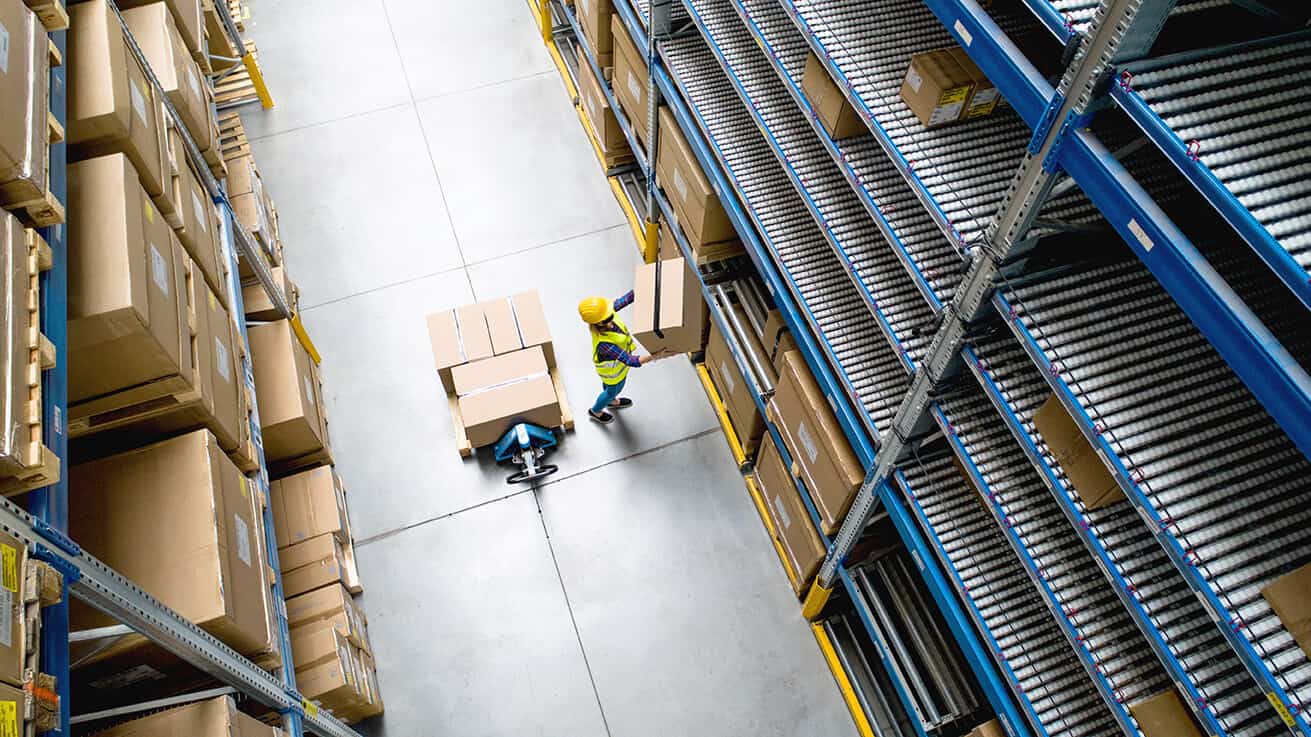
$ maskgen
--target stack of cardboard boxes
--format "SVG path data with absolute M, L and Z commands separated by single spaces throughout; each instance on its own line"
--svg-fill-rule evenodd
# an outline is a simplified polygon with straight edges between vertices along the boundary
M 266 724 L 240 711 L 231 696 L 220 696 L 136 718 L 94 733 L 99 737 L 178 737 L 182 735 L 189 737 L 280 737 L 284 734 L 280 728 Z
M 525 421 L 547 428 L 572 428 L 572 415 L 556 366 L 551 336 L 539 294 L 533 291 L 437 312 L 426 317 L 435 367 L 450 405 L 459 451 L 464 458 L 472 455 L 473 449 L 495 443 L 515 422 Z
M 276 480 L 271 489 L 273 514 L 294 663 L 299 691 L 349 723 L 382 713 L 383 705 L 364 613 L 352 596 L 363 591 L 355 561 L 344 487 L 334 468 L 325 466 Z
M 11 210 L 29 226 L 52 225 L 63 221 L 63 207 L 48 191 L 49 144 L 63 134 L 48 113 L 50 56 L 47 29 L 22 0 L 3 0 L 0 4 L 0 28 L 4 28 L 4 64 L 0 66 L 0 107 L 6 114 L 0 121 L 0 207 Z
M 226 171 L 226 191 L 235 215 L 262 250 L 272 268 L 284 266 L 284 250 L 276 207 L 253 156 L 239 114 L 233 110 L 219 115 L 218 145 Z M 244 255 L 239 253 L 239 273 L 244 287 L 258 286 L 253 268 Z M 286 295 L 290 304 L 292 295 Z
M 40 648 L 41 608 L 59 602 L 63 591 L 63 579 L 54 569 L 28 557 L 27 545 L 10 535 L 0 532 L 0 624 L 0 732 L 14 735 L 29 734 L 36 730 L 58 729 L 59 696 L 49 693 L 57 685 L 53 677 L 40 673 Z

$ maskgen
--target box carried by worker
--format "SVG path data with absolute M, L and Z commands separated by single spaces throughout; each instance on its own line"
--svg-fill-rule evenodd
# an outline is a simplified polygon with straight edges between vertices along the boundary
M 532 291 L 441 311 L 426 317 L 434 364 L 451 410 L 458 450 L 463 457 L 471 456 L 475 448 L 496 444 L 498 460 L 520 461 L 529 450 L 529 463 L 535 463 L 554 442 L 554 428 L 573 429 L 573 418 L 556 365 L 552 341 L 539 294 Z M 523 425 L 530 428 L 518 442 L 510 442 L 509 431 Z

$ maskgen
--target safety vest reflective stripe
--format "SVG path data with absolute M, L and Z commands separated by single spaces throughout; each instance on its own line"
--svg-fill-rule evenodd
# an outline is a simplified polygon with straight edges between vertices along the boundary
M 601 343 L 610 343 L 631 354 L 636 348 L 635 342 L 627 327 L 616 315 L 613 320 L 619 330 L 611 332 L 600 332 L 592 329 L 592 346 L 594 363 L 597 373 L 605 384 L 610 385 L 617 384 L 625 379 L 629 370 L 630 366 L 622 361 L 602 359 L 599 354 L 599 347 Z

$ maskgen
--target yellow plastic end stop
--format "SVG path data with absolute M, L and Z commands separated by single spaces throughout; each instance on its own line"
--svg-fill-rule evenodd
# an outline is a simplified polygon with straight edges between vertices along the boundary
M 653 263 L 658 259 L 659 237 L 659 222 L 646 221 L 645 228 L 643 255 L 645 263 Z
M 270 109 L 274 107 L 274 102 L 268 89 L 257 62 L 252 53 L 247 53 L 243 56 L 242 60 L 249 77 L 257 93 L 263 109 Z
M 819 617 L 823 610 L 831 594 L 832 590 L 828 588 L 824 588 L 815 583 L 810 588 L 804 602 L 802 612 L 804 617 L 809 621 L 813 621 Z
M 290 320 L 291 327 L 298 339 L 316 365 L 321 363 L 321 357 L 305 329 L 298 314 L 292 316 Z

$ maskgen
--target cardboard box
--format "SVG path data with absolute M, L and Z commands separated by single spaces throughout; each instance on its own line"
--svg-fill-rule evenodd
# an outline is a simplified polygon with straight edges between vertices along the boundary
M 777 372 L 781 369 L 783 359 L 787 351 L 797 350 L 797 345 L 785 322 L 782 313 L 776 309 L 771 309 L 768 313 L 761 340 L 769 360 Z
M 1033 421 L 1036 429 L 1048 447 L 1048 451 L 1064 472 L 1067 481 L 1074 489 L 1088 509 L 1098 509 L 1124 499 L 1124 494 L 1113 476 L 1056 395 L 1052 394 L 1034 414 Z
M 681 257 L 660 262 L 659 324 L 664 336 L 656 335 L 656 264 L 643 264 L 636 268 L 632 312 L 629 321 L 630 332 L 647 351 L 694 352 L 701 349 L 707 314 L 698 279 Z
M 349 650 L 348 648 L 339 652 L 338 656 L 331 660 L 296 671 L 297 688 L 306 699 L 319 703 L 324 708 L 335 711 L 359 704 L 362 698 L 362 690 L 355 674 Z
M 177 375 L 193 386 L 190 334 L 187 329 L 185 266 L 187 258 L 174 234 L 139 184 L 136 174 L 125 156 L 116 154 L 73 164 L 68 167 L 69 204 L 79 215 L 70 219 L 68 234 L 69 263 L 68 296 L 69 403 L 74 403 Z
M 321 389 L 312 360 L 296 336 L 287 320 L 248 327 L 258 407 L 266 459 L 270 464 L 294 459 L 325 451 L 328 446 L 326 422 L 321 410 Z
M 69 160 L 82 159 L 122 152 L 131 161 L 145 191 L 153 198 L 164 195 L 164 162 L 167 155 L 161 105 L 142 68 L 128 49 L 117 17 L 104 0 L 91 0 L 68 7 L 71 23 L 68 33 L 68 48 L 65 57 L 68 74 L 68 110 L 67 137 Z
M 201 430 L 132 451 L 71 467 L 69 532 L 84 548 L 186 618 L 244 654 L 260 653 L 270 647 L 262 599 L 269 583 L 267 561 L 262 558 L 248 485 L 208 431 Z M 115 624 L 115 619 L 74 600 L 69 613 L 76 630 Z M 116 648 L 143 644 L 140 638 L 128 637 L 96 657 L 109 657 Z
M 577 0 L 577 19 L 582 28 L 585 38 L 602 69 L 613 66 L 613 39 L 611 29 L 611 19 L 614 14 L 612 0 Z
M 201 77 L 201 73 L 182 36 L 167 3 L 160 1 L 123 9 L 123 15 L 133 36 L 142 50 L 163 91 L 178 113 L 199 150 L 204 151 L 212 147 L 210 110 L 204 88 L 209 83 Z
M 839 527 L 864 479 L 864 470 L 849 443 L 826 397 L 814 379 L 799 352 L 790 350 L 784 355 L 775 392 L 769 403 L 769 410 L 786 444 L 820 514 L 825 534 L 832 534 Z
M 25 706 L 27 702 L 27 697 L 22 689 L 13 687 L 6 684 L 0 684 L 0 734 L 19 736 L 24 734 L 27 723 Z
M 294 667 L 297 671 L 327 662 L 339 659 L 341 649 L 350 647 L 349 641 L 338 631 L 331 621 L 321 621 L 291 630 L 291 645 Z
M 993 719 L 973 729 L 966 737 L 1005 737 L 1005 733 L 997 719 Z
M 31 351 L 32 330 L 37 329 L 37 315 L 27 310 L 32 280 L 28 268 L 30 249 L 27 232 L 19 221 L 8 212 L 0 211 L 0 294 L 14 301 L 15 308 L 0 312 L 0 368 L 0 426 L 10 429 L 0 439 L 0 466 L 12 470 L 32 463 L 39 457 L 40 449 L 34 449 L 34 428 L 39 427 L 29 424 L 31 395 L 29 384 L 34 361 Z
M 197 300 L 196 308 L 198 328 L 196 344 L 201 376 L 202 394 L 206 408 L 212 413 L 213 421 L 204 423 L 211 427 L 225 451 L 234 452 L 247 434 L 248 417 L 242 411 L 244 395 L 242 369 L 236 348 L 238 337 L 237 329 L 228 312 L 205 284 L 193 276 L 193 284 L 196 294 L 204 296 Z
M 578 91 L 583 108 L 602 148 L 603 153 L 608 157 L 630 155 L 627 140 L 603 89 L 603 83 L 597 79 L 590 64 L 585 62 L 579 64 Z
M 349 540 L 342 545 L 342 557 L 343 561 L 342 576 L 342 584 L 352 594 L 358 595 L 364 591 L 356 560 L 353 542 Z
M 668 108 L 659 111 L 660 143 L 657 159 L 657 180 L 668 196 L 677 222 L 694 246 L 733 240 L 737 239 L 737 234 L 724 208 Z
M 344 587 L 337 585 L 322 588 L 290 598 L 286 600 L 286 612 L 289 628 L 295 630 L 301 627 L 321 622 L 330 622 L 342 636 L 358 646 L 365 647 L 362 621 L 353 600 Z
M 810 519 L 797 489 L 774 444 L 772 436 L 766 435 L 760 449 L 755 468 L 756 477 L 768 512 L 773 522 L 778 539 L 784 550 L 795 592 L 800 594 L 809 580 L 814 576 L 825 556 L 826 550 Z
M 283 592 L 285 597 L 292 597 L 331 585 L 343 583 L 345 568 L 344 556 L 340 542 L 330 533 L 289 547 L 279 552 L 279 562 L 283 572 Z
M 358 649 L 353 649 L 352 654 L 355 661 L 356 671 L 362 691 L 364 702 L 358 705 L 334 712 L 339 718 L 349 724 L 365 719 L 380 715 L 384 712 L 384 706 L 378 684 L 376 669 L 372 657 L 365 651 Z
M 610 21 L 610 32 L 614 45 L 612 87 L 619 106 L 628 120 L 640 145 L 645 147 L 649 139 L 647 113 L 647 94 L 648 70 L 646 62 L 645 43 L 643 38 L 643 50 L 639 50 L 636 44 L 631 40 L 620 16 L 613 14 Z
M 247 321 L 274 321 L 282 317 L 269 297 L 262 284 L 257 281 L 246 280 L 242 286 L 242 295 Z M 299 292 L 296 285 L 290 279 L 284 266 L 272 266 L 271 271 L 273 280 L 280 288 L 293 314 L 299 314 L 298 303 Z
M 949 48 L 913 54 L 900 91 L 902 99 L 926 127 L 935 127 L 955 122 L 961 118 L 974 88 L 973 76 L 957 62 Z
M 153 713 L 130 720 L 96 733 L 98 737 L 176 737 L 182 735 L 189 737 L 280 737 L 282 731 L 262 723 L 238 710 L 231 696 L 222 696 Z
M 491 357 L 494 353 L 483 311 L 478 305 L 468 305 L 452 310 L 446 310 L 428 315 L 426 319 L 435 366 L 444 389 L 448 394 L 455 391 L 450 375 L 453 367 Z
M 332 534 L 341 542 L 348 541 L 345 500 L 339 477 L 331 466 L 322 466 L 274 480 L 270 484 L 270 503 L 274 520 L 275 538 L 280 549 L 326 534 Z
M 966 120 L 987 116 L 993 113 L 1001 99 L 999 91 L 978 66 L 962 48 L 955 47 L 950 50 L 954 59 L 967 72 L 974 84 L 971 94 L 965 106 L 961 119 Z
M 1306 654 L 1311 658 L 1311 563 L 1287 573 L 1265 586 L 1260 592 L 1290 634 Z
M 0 109 L 5 110 L 5 124 L 0 126 L 0 204 L 8 206 L 28 200 L 33 195 L 47 191 L 48 147 L 46 143 L 49 81 L 48 46 L 45 28 L 21 0 L 1 0 L 0 5 L 0 27 L 5 29 L 7 46 L 4 65 L 0 69 Z
M 840 87 L 834 82 L 824 65 L 813 52 L 808 52 L 802 82 L 802 92 L 813 108 L 819 121 L 831 137 L 836 140 L 854 136 L 868 134 L 869 130 L 844 94 Z
M 502 298 L 480 303 L 484 316 L 494 354 L 498 355 L 536 346 L 541 347 L 547 366 L 552 368 L 556 366 L 552 340 L 541 299 L 537 291 L 533 290 Z
M 753 387 L 741 372 L 724 336 L 718 325 L 712 321 L 709 339 L 705 352 L 705 363 L 725 405 L 731 421 L 745 452 L 750 456 L 758 446 L 766 430 L 766 424 L 755 403 Z M 777 380 L 773 367 L 766 359 L 765 349 L 752 332 L 745 339 L 748 344 L 765 363 L 764 369 L 769 372 L 767 378 L 771 383 Z M 749 328 L 750 324 L 741 308 L 734 304 L 734 309 L 738 314 L 740 324 Z
M 455 367 L 452 371 L 452 380 L 464 427 L 470 443 L 475 448 L 495 443 L 515 422 L 526 421 L 548 428 L 559 427 L 563 421 L 560 403 L 541 347 L 530 348 Z
M 200 0 L 118 0 L 117 5 L 122 9 L 137 8 L 161 2 L 167 7 L 179 36 L 188 54 L 193 57 L 206 53 L 205 31 Z M 151 65 L 158 70 L 152 59 Z M 133 36 L 137 35 L 133 29 Z
M 177 174 L 173 179 L 174 198 L 180 227 L 173 228 L 183 247 L 200 269 L 206 284 L 225 307 L 229 307 L 227 295 L 227 263 L 222 253 L 218 236 L 218 219 L 213 205 L 199 178 L 187 160 L 180 137 L 175 136 L 170 139 L 173 159 L 177 162 Z
M 1130 704 L 1129 711 L 1144 737 L 1202 737 L 1203 733 L 1199 730 L 1176 691 L 1172 688 Z
M 23 542 L 6 533 L 0 532 L 0 681 L 22 688 L 24 681 L 26 642 L 26 631 L 24 626 L 26 566 L 29 552 Z

